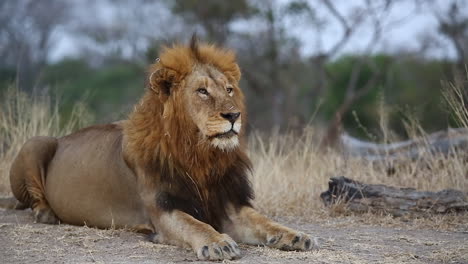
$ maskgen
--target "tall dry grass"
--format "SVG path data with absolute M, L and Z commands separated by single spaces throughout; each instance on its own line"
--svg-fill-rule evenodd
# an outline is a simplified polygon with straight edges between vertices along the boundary
M 59 111 L 59 105 L 55 99 L 48 95 L 41 95 L 31 96 L 15 88 L 11 88 L 4 94 L 0 95 L 0 194 L 7 195 L 10 193 L 9 174 L 9 168 L 14 158 L 23 144 L 30 138 L 37 136 L 60 136 L 71 132 L 77 128 L 83 126 L 93 118 L 82 103 L 75 104 L 71 113 L 67 120 L 64 121 Z
M 359 181 L 409 187 L 434 191 L 449 188 L 453 188 L 468 191 L 468 164 L 462 155 L 445 156 L 430 154 L 425 160 L 411 162 L 406 166 L 399 167 L 397 173 L 388 176 L 386 166 L 377 166 L 364 160 L 343 155 L 336 151 L 331 150 L 326 152 L 319 150 L 317 140 L 319 131 L 312 127 L 307 127 L 299 136 L 293 133 L 266 135 L 253 132 L 250 138 L 249 153 L 254 165 L 252 181 L 256 194 L 255 207 L 270 215 L 284 215 L 308 217 L 323 209 L 319 195 L 328 188 L 327 183 L 330 177 L 343 175 Z M 8 170 L 13 158 L 27 139 L 39 135 L 57 136 L 69 133 L 85 124 L 89 119 L 89 115 L 81 104 L 77 105 L 71 117 L 66 121 L 61 119 L 58 106 L 49 96 L 32 97 L 13 89 L 3 96 L 0 102 L 0 193 L 9 194 Z M 459 90 L 455 90 L 447 95 L 448 100 L 455 100 L 452 95 L 459 99 L 453 106 L 462 119 L 461 124 L 468 124 L 466 118 L 466 108 L 460 104 Z
M 395 173 L 389 174 L 388 169 L 385 162 L 375 163 L 343 155 L 335 151 L 324 152 L 318 148 L 313 139 L 316 132 L 311 128 L 307 128 L 301 136 L 287 135 L 275 135 L 268 137 L 257 136 L 251 139 L 250 156 L 254 165 L 254 173 L 252 180 L 256 194 L 256 207 L 269 215 L 284 215 L 308 217 L 323 209 L 319 195 L 328 188 L 328 181 L 331 176 L 343 176 L 367 183 L 374 184 L 384 184 L 403 187 L 410 187 L 422 190 L 436 191 L 451 188 L 468 191 L 468 164 L 465 156 L 458 154 L 447 156 L 428 153 L 426 157 L 418 161 L 409 162 L 403 166 L 398 166 Z

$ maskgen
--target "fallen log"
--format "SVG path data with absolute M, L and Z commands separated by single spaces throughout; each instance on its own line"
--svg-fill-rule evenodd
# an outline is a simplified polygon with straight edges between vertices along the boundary
M 427 155 L 434 155 L 441 154 L 446 156 L 452 153 L 468 153 L 468 128 L 452 128 L 445 131 L 441 131 L 433 133 L 417 139 L 398 142 L 387 144 L 378 144 L 357 139 L 345 133 L 340 136 L 340 142 L 344 153 L 349 156 L 358 157 L 370 161 L 401 162 L 405 162 L 419 159 Z
M 342 176 L 340 177 L 332 177 L 329 182 L 329 189 L 321 194 L 320 196 L 325 206 L 329 206 L 340 203 L 345 203 L 348 209 L 355 212 L 380 212 L 389 213 L 395 216 L 400 216 L 410 214 L 420 214 L 425 213 L 442 214 L 452 212 L 468 211 L 468 199 L 467 194 L 457 190 L 449 189 L 436 192 L 422 191 L 418 191 L 412 188 L 399 188 L 377 184 L 365 184 Z

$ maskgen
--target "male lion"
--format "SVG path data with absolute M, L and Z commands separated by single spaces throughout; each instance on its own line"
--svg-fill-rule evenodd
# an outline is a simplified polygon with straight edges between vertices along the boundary
M 37 221 L 43 223 L 64 223 L 93 226 L 98 228 L 127 227 L 154 234 L 150 238 L 155 242 L 191 247 L 201 260 L 216 260 L 240 258 L 240 252 L 236 242 L 258 245 L 264 245 L 285 250 L 310 250 L 314 243 L 307 235 L 283 226 L 270 220 L 253 209 L 251 202 L 253 194 L 248 178 L 251 164 L 244 150 L 244 130 L 246 122 L 246 112 L 243 93 L 239 87 L 240 71 L 233 52 L 210 45 L 198 43 L 193 37 L 190 46 L 177 45 L 163 50 L 159 61 L 149 67 L 148 89 L 127 120 L 111 124 L 89 127 L 60 138 L 46 137 L 35 137 L 25 143 L 12 165 L 10 175 L 13 194 L 24 205 L 32 208 Z

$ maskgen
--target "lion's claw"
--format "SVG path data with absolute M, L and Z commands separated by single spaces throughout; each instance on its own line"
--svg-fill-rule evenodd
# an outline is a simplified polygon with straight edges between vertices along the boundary
M 290 232 L 284 231 L 286 232 L 273 234 L 267 237 L 267 246 L 277 248 L 283 250 L 295 250 L 308 251 L 314 248 L 318 248 L 318 245 L 315 239 L 313 244 L 311 239 L 307 234 L 301 233 Z
M 197 250 L 197 255 L 200 260 L 218 260 L 231 259 L 235 259 L 240 257 L 240 250 L 236 242 L 229 237 L 224 237 L 216 242 L 212 242 L 211 244 L 205 245 L 201 247 Z

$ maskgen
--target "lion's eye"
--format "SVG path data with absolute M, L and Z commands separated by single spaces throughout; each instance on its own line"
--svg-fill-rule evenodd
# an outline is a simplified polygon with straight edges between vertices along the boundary
M 198 87 L 197 92 L 201 94 L 208 95 L 208 91 L 204 88 L 199 88 Z
M 233 88 L 231 87 L 229 87 L 226 89 L 229 95 L 230 94 L 233 92 Z

